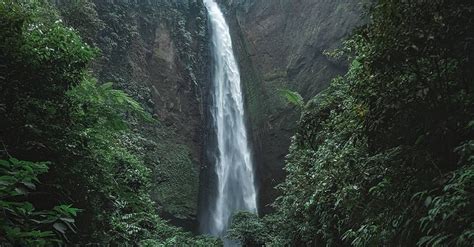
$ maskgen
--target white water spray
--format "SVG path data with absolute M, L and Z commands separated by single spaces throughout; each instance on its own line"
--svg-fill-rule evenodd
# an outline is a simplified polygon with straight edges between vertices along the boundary
M 239 70 L 234 55 L 229 28 L 217 3 L 213 0 L 203 0 L 208 11 L 212 32 L 213 77 L 212 110 L 213 123 L 215 128 L 217 147 L 214 163 L 218 181 L 215 203 L 208 222 L 209 234 L 220 237 L 224 236 L 229 225 L 232 214 L 239 211 L 257 212 L 256 191 L 254 177 L 254 169 L 249 148 L 248 137 L 244 121 L 244 107 Z

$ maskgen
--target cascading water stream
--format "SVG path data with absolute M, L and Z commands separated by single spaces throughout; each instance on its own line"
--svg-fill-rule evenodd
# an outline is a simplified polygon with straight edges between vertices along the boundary
M 232 214 L 239 211 L 257 212 L 256 191 L 254 177 L 254 169 L 248 142 L 248 138 L 244 118 L 244 107 L 239 70 L 234 55 L 229 28 L 217 3 L 213 0 L 203 0 L 209 14 L 212 37 L 213 75 L 212 107 L 211 112 L 216 135 L 216 151 L 214 163 L 217 180 L 216 197 L 213 203 L 207 224 L 209 234 L 220 237 L 224 236 L 229 225 Z

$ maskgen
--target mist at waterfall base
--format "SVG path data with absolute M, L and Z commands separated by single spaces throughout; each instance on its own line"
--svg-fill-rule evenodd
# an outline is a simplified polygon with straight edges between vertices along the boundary
M 245 211 L 257 213 L 257 198 L 255 184 L 255 174 L 248 142 L 248 135 L 245 124 L 244 105 L 242 94 L 239 69 L 234 56 L 230 31 L 223 14 L 215 0 L 203 0 L 209 15 L 211 32 L 212 73 L 211 110 L 211 120 L 213 139 L 210 158 L 210 163 L 213 168 L 212 173 L 216 180 L 211 189 L 213 194 L 210 198 L 207 213 L 200 218 L 201 224 L 201 232 L 222 238 L 227 246 L 234 244 L 230 241 L 225 239 L 226 232 L 229 226 L 232 215 L 239 211 Z

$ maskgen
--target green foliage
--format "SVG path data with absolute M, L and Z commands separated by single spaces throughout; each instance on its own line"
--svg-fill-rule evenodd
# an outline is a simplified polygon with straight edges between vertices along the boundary
M 61 15 L 64 19 L 66 24 L 69 26 L 75 27 L 88 44 L 93 44 L 93 39 L 97 34 L 105 25 L 100 19 L 96 10 L 96 6 L 92 1 L 86 0 L 62 0 L 57 3 Z
M 463 158 L 460 162 L 460 168 L 454 171 L 446 176 L 446 182 L 438 188 L 432 191 L 425 191 L 415 194 L 414 198 L 422 201 L 426 207 L 427 211 L 420 220 L 420 226 L 424 235 L 418 242 L 417 245 L 422 246 L 444 246 L 442 245 L 468 246 L 474 242 L 474 214 L 471 209 L 473 205 L 474 197 L 474 141 L 470 140 L 456 149 L 462 153 Z
M 151 201 L 146 193 L 149 185 L 150 171 L 144 164 L 140 157 L 131 153 L 126 145 L 127 139 L 128 126 L 124 121 L 124 114 L 129 113 L 145 114 L 137 104 L 122 92 L 111 88 L 111 84 L 98 85 L 92 80 L 85 79 L 82 83 L 66 93 L 73 106 L 71 115 L 73 124 L 65 142 L 66 152 L 74 154 L 74 161 L 65 162 L 66 167 L 58 167 L 58 170 L 68 169 L 69 177 L 76 177 L 76 180 L 66 180 L 60 182 L 72 188 L 81 184 L 77 196 L 71 195 L 81 205 L 85 208 L 90 217 L 97 217 L 97 220 L 91 221 L 89 231 L 94 236 L 93 240 L 110 243 L 133 242 L 151 235 L 146 226 L 153 225 L 156 218 L 154 214 Z
M 14 158 L 6 160 L 0 160 L 0 201 L 0 208 L 2 208 L 0 216 L 0 241 L 21 245 L 45 246 L 55 244 L 61 244 L 66 237 L 65 233 L 69 230 L 75 232 L 75 218 L 79 210 L 68 205 L 59 205 L 50 210 L 36 210 L 32 203 L 26 200 L 29 194 L 36 190 L 36 186 L 39 182 L 38 175 L 45 173 L 48 169 L 48 162 L 35 162 L 21 161 Z
M 19 1 L 0 1 L 1 34 L 0 47 L 1 51 L 0 56 L 0 102 L 3 117 L 0 123 L 2 139 L 9 147 L 9 151 L 13 153 L 21 152 L 33 156 L 40 153 L 47 157 L 52 151 L 45 147 L 49 145 L 47 141 L 56 142 L 55 138 L 59 138 L 64 133 L 67 116 L 68 106 L 65 100 L 65 94 L 68 88 L 78 84 L 86 64 L 93 58 L 95 51 L 80 41 L 80 37 L 71 29 L 64 27 L 61 23 L 50 20 L 54 15 L 46 12 L 47 6 L 34 1 L 30 4 Z M 46 134 L 51 137 L 45 142 Z
M 247 246 L 259 246 L 265 243 L 267 239 L 266 227 L 264 223 L 259 219 L 257 215 L 247 212 L 239 212 L 233 216 L 231 226 L 228 232 L 228 237 L 232 239 L 238 240 L 242 245 Z
M 233 216 L 231 225 L 227 237 L 239 241 L 244 246 L 261 246 L 265 245 L 272 246 L 289 246 L 291 243 L 288 238 L 290 236 L 283 233 L 283 226 L 287 226 L 290 222 L 283 218 L 278 214 L 267 215 L 260 218 L 256 215 L 248 212 L 238 212 Z
M 98 51 L 85 44 L 75 30 L 67 27 L 59 20 L 53 8 L 45 1 L 24 1 L 0 0 L 0 103 L 0 141 L 4 147 L 0 158 L 11 155 L 30 162 L 14 160 L 1 161 L 0 187 L 1 191 L 0 204 L 8 210 L 3 212 L 0 224 L 2 233 L 0 240 L 14 244 L 37 245 L 50 245 L 55 242 L 68 241 L 73 244 L 132 245 L 139 243 L 152 243 L 156 245 L 220 245 L 217 240 L 209 238 L 195 238 L 178 228 L 170 226 L 158 216 L 157 207 L 150 197 L 152 173 L 145 161 L 143 138 L 133 131 L 139 123 L 155 123 L 139 104 L 122 91 L 114 89 L 112 83 L 99 84 L 87 71 L 88 66 Z M 26 191 L 35 187 L 39 173 L 42 180 L 49 182 L 38 187 L 38 197 Z M 35 163 L 42 160 L 50 160 L 48 172 L 44 162 Z M 38 205 L 46 210 L 37 211 L 33 205 Z M 76 217 L 78 211 L 75 207 L 81 208 L 82 212 Z
M 227 237 L 240 242 L 244 246 L 288 246 L 295 245 L 299 246 L 304 243 L 296 241 L 291 237 L 293 233 L 287 230 L 291 228 L 290 226 L 294 227 L 290 218 L 282 218 L 285 216 L 281 214 L 271 214 L 260 217 L 254 214 L 247 212 L 238 212 L 233 216 L 231 225 L 227 233 Z
M 199 190 L 198 191 L 199 179 L 199 174 L 196 168 L 198 166 L 191 160 L 189 148 L 185 145 L 173 143 L 175 141 L 168 141 L 163 137 L 163 141 L 153 146 L 156 151 L 158 157 L 151 157 L 157 161 L 159 166 L 154 175 L 156 183 L 161 185 L 151 189 L 153 198 L 160 202 L 164 211 L 171 213 L 176 217 L 185 219 L 189 215 L 193 215 L 198 210 L 197 205 Z
M 222 241 L 213 237 L 203 236 L 198 236 L 194 237 L 188 233 L 184 233 L 176 228 L 170 228 L 175 230 L 169 234 L 169 236 L 165 241 L 149 240 L 141 242 L 141 246 L 164 246 L 162 247 L 169 246 L 187 246 L 208 247 L 206 246 L 218 247 L 223 246 Z M 168 227 L 170 226 L 165 226 Z
M 470 1 L 416 1 L 378 0 L 371 9 L 368 23 L 359 29 L 345 44 L 344 53 L 350 56 L 349 72 L 343 77 L 334 79 L 329 88 L 310 101 L 305 108 L 296 134 L 293 138 L 286 164 L 287 178 L 279 187 L 283 194 L 275 202 L 275 218 L 286 219 L 285 223 L 272 223 L 279 226 L 271 235 L 284 240 L 289 245 L 364 246 L 470 246 L 473 242 L 473 187 L 472 125 L 474 101 L 473 86 L 474 16 L 474 3 Z M 256 242 L 266 236 L 268 231 L 248 234 L 241 229 L 244 223 L 233 227 L 233 235 L 241 240 L 245 236 Z
M 297 92 L 292 91 L 284 89 L 281 89 L 280 92 L 282 96 L 283 97 L 291 104 L 298 107 L 299 108 L 303 108 L 304 106 L 304 100 L 302 96 Z
M 207 42 L 194 40 L 196 33 L 188 32 L 198 28 L 205 31 L 206 21 L 193 16 L 204 16 L 202 3 L 198 1 L 194 3 L 170 3 L 163 1 L 157 3 L 139 2 L 117 2 L 82 0 L 65 0 L 55 2 L 65 23 L 73 26 L 89 44 L 94 44 L 101 49 L 101 55 L 94 63 L 93 70 L 100 83 L 104 81 L 114 81 L 113 88 L 122 90 L 142 105 L 146 111 L 160 116 L 171 109 L 159 109 L 151 85 L 154 76 L 143 76 L 143 67 L 147 61 L 142 59 L 143 49 L 154 42 L 154 32 L 148 32 L 155 26 L 164 26 L 175 42 L 175 47 L 186 71 L 185 81 L 191 81 L 205 72 L 198 69 L 201 60 L 206 60 L 205 56 L 199 56 L 195 54 L 204 53 Z M 151 170 L 153 179 L 150 193 L 160 213 L 169 217 L 190 222 L 196 218 L 198 200 L 199 176 L 196 147 L 183 133 L 192 132 L 193 125 L 179 127 L 164 118 L 161 122 L 144 123 L 129 114 L 125 114 L 128 122 L 135 134 L 127 136 L 134 140 L 134 154 L 145 154 L 144 163 Z M 159 88 L 163 102 L 174 101 L 168 93 L 162 94 L 173 88 Z M 198 100 L 202 96 L 198 88 L 193 87 L 193 95 L 187 95 Z M 188 104 L 183 106 L 183 111 L 194 109 L 199 112 L 199 105 Z M 164 48 L 154 49 L 154 54 L 160 58 L 159 50 Z M 185 118 L 195 118 L 189 115 Z M 177 125 L 187 125 L 181 122 Z
M 144 111 L 140 105 L 121 90 L 112 89 L 112 83 L 107 83 L 100 85 L 98 85 L 94 78 L 86 78 L 77 86 L 67 92 L 67 96 L 74 107 L 72 117 L 81 122 L 81 128 L 85 128 L 95 126 L 102 128 L 105 130 L 118 131 L 128 129 L 124 119 L 125 116 L 134 117 L 142 120 L 153 121 L 150 115 Z
M 38 161 L 52 158 L 52 148 L 49 144 L 56 141 L 56 138 L 64 133 L 64 124 L 59 124 L 67 115 L 67 105 L 64 99 L 66 89 L 77 83 L 84 67 L 96 52 L 83 43 L 73 30 L 66 28 L 60 23 L 53 20 L 54 16 L 43 1 L 24 2 L 20 1 L 0 1 L 0 31 L 2 35 L 0 39 L 0 101 L 2 118 L 0 122 L 0 139 L 4 145 L 6 157 L 10 154 L 25 159 Z M 1 225 L 6 233 L 7 241 L 20 244 L 47 245 L 67 239 L 66 230 L 75 231 L 74 218 L 78 210 L 68 205 L 57 206 L 54 202 L 66 200 L 49 200 L 39 199 L 35 194 L 52 195 L 44 190 L 28 194 L 28 190 L 36 189 L 37 177 L 40 174 L 48 175 L 46 163 L 11 160 L 2 162 L 4 166 L 0 174 L 12 184 L 2 183 L 3 185 L 14 186 L 24 185 L 10 191 L 22 192 L 17 195 L 2 195 L 2 207 L 6 208 Z M 35 210 L 34 204 L 38 204 L 46 210 Z

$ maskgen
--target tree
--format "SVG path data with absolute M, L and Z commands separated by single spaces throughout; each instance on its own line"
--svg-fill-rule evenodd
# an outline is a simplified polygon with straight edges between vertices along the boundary
M 472 149 L 474 106 L 473 84 L 474 18 L 474 3 L 470 1 L 417 1 L 379 0 L 370 8 L 367 24 L 359 28 L 345 44 L 343 51 L 349 56 L 350 66 L 346 76 L 334 79 L 330 86 L 306 105 L 296 134 L 293 138 L 286 164 L 287 178 L 279 187 L 283 193 L 275 202 L 277 214 L 288 222 L 275 234 L 295 245 L 302 244 L 336 246 L 468 246 L 473 242 L 474 216 L 469 209 L 473 207 Z

